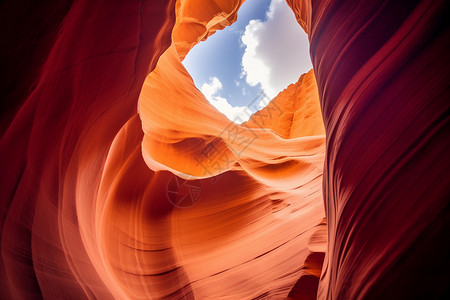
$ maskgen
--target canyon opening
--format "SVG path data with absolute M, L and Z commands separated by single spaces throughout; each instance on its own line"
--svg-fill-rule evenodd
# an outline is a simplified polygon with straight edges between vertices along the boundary
M 449 299 L 450 247 L 445 238 L 450 228 L 449 126 L 450 28 L 448 20 L 449 2 L 444 0 L 384 1 L 338 0 L 139 0 L 117 1 L 62 0 L 20 4 L 11 1 L 0 4 L 3 39 L 0 58 L 2 62 L 0 144 L 0 299 Z

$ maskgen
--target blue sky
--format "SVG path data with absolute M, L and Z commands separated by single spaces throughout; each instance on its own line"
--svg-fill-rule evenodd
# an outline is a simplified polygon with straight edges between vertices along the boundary
M 291 83 L 295 83 L 301 74 L 305 73 L 312 68 L 310 61 L 307 37 L 296 21 L 293 13 L 287 5 L 284 0 L 247 0 L 239 10 L 237 21 L 229 27 L 217 32 L 205 41 L 198 44 L 187 55 L 183 63 L 193 78 L 196 85 L 205 95 L 210 102 L 230 119 L 239 123 L 246 120 L 250 114 L 256 112 L 255 105 L 249 106 L 259 93 L 263 92 L 272 98 Z

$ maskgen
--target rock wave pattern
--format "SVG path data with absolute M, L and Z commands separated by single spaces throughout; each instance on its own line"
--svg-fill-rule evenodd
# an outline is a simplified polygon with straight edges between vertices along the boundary
M 303 75 L 241 126 L 231 122 L 206 101 L 181 62 L 193 46 L 234 22 L 243 0 L 224 1 L 172 0 L 112 1 L 64 0 L 19 5 L 17 1 L 0 4 L 4 37 L 1 51 L 2 73 L 1 93 L 0 186 L 0 299 L 407 299 L 441 299 L 449 295 L 450 271 L 448 233 L 450 226 L 449 92 L 450 55 L 449 3 L 443 1 L 287 0 L 302 28 L 308 33 L 314 69 Z

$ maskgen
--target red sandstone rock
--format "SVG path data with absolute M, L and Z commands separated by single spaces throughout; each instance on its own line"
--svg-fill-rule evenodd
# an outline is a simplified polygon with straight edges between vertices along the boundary
M 310 38 L 314 71 L 303 76 L 242 126 L 232 124 L 205 100 L 180 62 L 195 44 L 235 21 L 241 1 L 210 1 L 200 4 L 188 1 L 62 2 L 34 7 L 20 7 L 13 3 L 2 4 L 2 26 L 8 30 L 0 55 L 10 79 L 2 82 L 3 99 L 0 147 L 0 223 L 1 229 L 0 298 L 9 299 L 103 299 L 218 298 L 245 299 L 258 298 L 323 299 L 434 299 L 448 295 L 450 249 L 446 239 L 449 226 L 449 100 L 449 5 L 443 1 L 287 1 Z M 237 131 L 248 142 L 246 147 L 223 129 Z M 274 106 L 280 108 L 278 116 L 266 117 Z M 322 221 L 324 203 L 329 230 Z M 324 174 L 322 197 L 322 165 Z

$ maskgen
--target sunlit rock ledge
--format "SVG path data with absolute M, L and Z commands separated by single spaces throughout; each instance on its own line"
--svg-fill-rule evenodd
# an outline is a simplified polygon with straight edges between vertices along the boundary
M 362 299 L 440 299 L 448 295 L 450 248 L 445 238 L 449 228 L 449 101 L 449 4 L 443 1 L 287 1 L 302 28 L 308 33 L 314 71 L 307 72 L 243 125 L 233 124 L 207 102 L 180 62 L 191 48 L 215 32 L 233 23 L 242 1 L 125 1 L 121 3 L 81 0 L 19 6 L 15 3 L 4 4 L 0 12 L 6 29 L 10 30 L 1 49 L 4 75 L 0 151 L 1 234 L 0 299 Z

